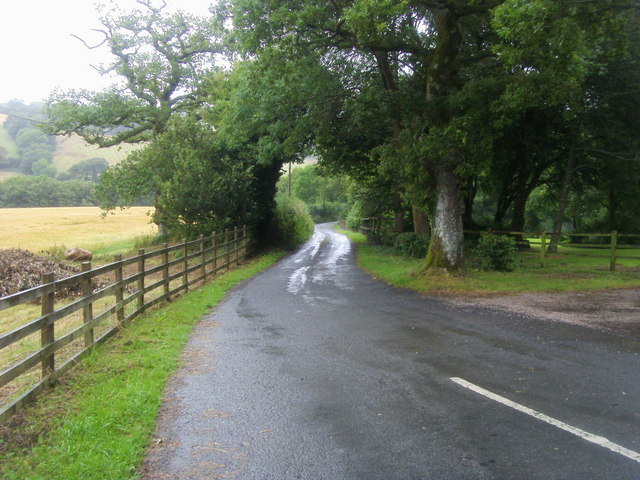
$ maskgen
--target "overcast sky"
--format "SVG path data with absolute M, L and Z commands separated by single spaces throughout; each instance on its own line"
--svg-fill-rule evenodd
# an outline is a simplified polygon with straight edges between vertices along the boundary
M 46 99 L 55 87 L 65 90 L 83 88 L 99 90 L 114 82 L 103 78 L 90 66 L 108 62 L 110 58 L 107 50 L 89 50 L 70 34 L 75 34 L 90 42 L 93 38 L 98 42 L 101 37 L 90 29 L 100 27 L 94 0 L 0 0 L 0 103 L 17 98 L 29 103 Z M 167 0 L 168 5 L 199 15 L 208 15 L 207 7 L 216 0 Z M 130 9 L 135 0 L 113 0 L 123 8 Z M 103 0 L 104 4 L 111 4 L 110 0 Z

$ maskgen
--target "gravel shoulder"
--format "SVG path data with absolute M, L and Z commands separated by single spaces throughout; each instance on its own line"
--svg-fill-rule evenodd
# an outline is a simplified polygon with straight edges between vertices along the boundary
M 453 303 L 465 306 L 480 306 L 554 322 L 560 322 L 578 325 L 604 330 L 616 331 L 620 333 L 640 336 L 640 289 L 620 289 L 590 292 L 526 293 L 485 296 L 469 296 L 461 298 L 450 299 Z

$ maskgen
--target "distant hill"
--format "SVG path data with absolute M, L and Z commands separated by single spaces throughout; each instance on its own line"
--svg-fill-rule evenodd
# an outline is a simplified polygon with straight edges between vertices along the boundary
M 57 137 L 57 146 L 54 155 L 53 162 L 58 173 L 66 172 L 72 166 L 80 161 L 92 158 L 103 158 L 111 165 L 116 164 L 122 160 L 131 152 L 142 147 L 139 145 L 125 145 L 107 148 L 100 148 L 90 145 L 85 142 L 78 136 L 74 134 L 70 137 Z M 4 129 L 3 124 L 7 117 L 6 115 L 0 113 L 0 145 L 7 149 L 10 156 L 15 156 L 16 152 L 16 147 L 13 140 Z M 7 172 L 0 172 L 0 180 L 11 174 Z
M 57 147 L 55 152 L 53 161 L 56 168 L 59 173 L 68 171 L 70 167 L 79 162 L 91 158 L 103 158 L 111 165 L 116 164 L 122 160 L 131 152 L 141 148 L 141 145 L 125 145 L 107 148 L 100 148 L 86 143 L 78 136 L 74 134 L 70 137 L 57 137 Z

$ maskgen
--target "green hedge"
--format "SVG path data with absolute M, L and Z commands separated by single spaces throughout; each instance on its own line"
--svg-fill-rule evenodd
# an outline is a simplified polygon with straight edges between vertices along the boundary
M 270 231 L 270 243 L 277 246 L 290 250 L 292 250 L 309 239 L 313 233 L 314 227 L 314 223 L 305 204 L 299 199 L 283 196 L 279 196 L 276 208 Z

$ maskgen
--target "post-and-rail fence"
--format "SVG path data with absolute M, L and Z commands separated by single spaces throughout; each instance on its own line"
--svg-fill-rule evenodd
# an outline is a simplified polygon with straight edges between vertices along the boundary
M 138 250 L 138 255 L 125 259 L 116 254 L 114 262 L 94 269 L 89 262 L 82 263 L 82 272 L 63 279 L 55 279 L 52 274 L 43 274 L 41 285 L 4 297 L 0 299 L 0 425 L 87 355 L 94 345 L 104 342 L 135 317 L 158 303 L 169 300 L 208 278 L 237 264 L 247 256 L 248 238 L 246 226 L 205 237 L 170 245 L 166 243 L 152 251 Z M 71 289 L 81 291 L 81 297 L 60 297 Z
M 640 234 L 628 234 L 615 231 L 608 233 L 585 233 L 529 232 L 520 232 L 493 230 L 465 230 L 464 235 L 480 235 L 484 233 L 490 233 L 509 236 L 515 239 L 517 247 L 535 247 L 539 253 L 540 265 L 543 267 L 549 253 L 549 246 L 554 235 L 559 237 L 558 250 L 552 254 L 563 255 L 605 258 L 609 260 L 609 270 L 614 272 L 617 260 L 622 259 L 640 260 L 640 256 L 625 254 L 625 250 L 638 250 L 638 246 L 621 243 L 621 239 L 640 239 Z M 378 236 L 383 226 L 394 220 L 390 218 L 369 217 L 361 219 L 360 232 L 368 236 Z M 577 242 L 577 239 L 584 239 L 592 243 Z M 602 243 L 593 243 L 598 239 L 602 239 Z

